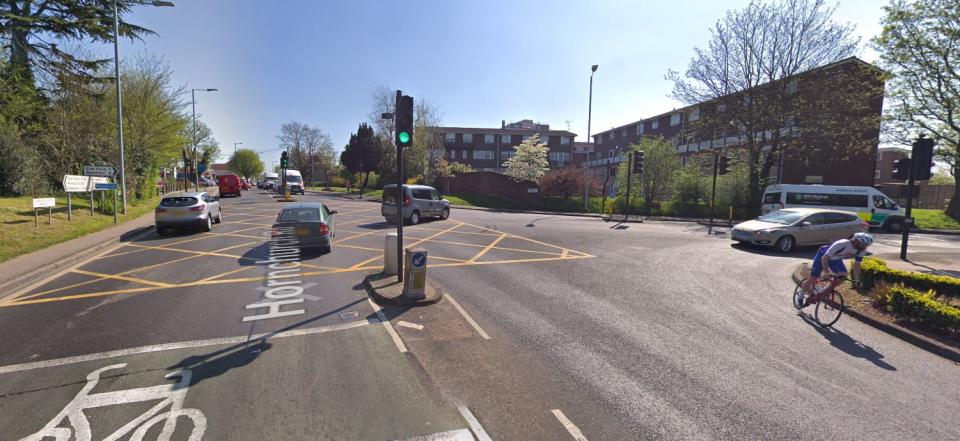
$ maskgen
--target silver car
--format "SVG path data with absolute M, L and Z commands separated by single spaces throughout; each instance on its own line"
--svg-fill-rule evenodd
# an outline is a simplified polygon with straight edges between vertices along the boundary
M 435 217 L 446 220 L 450 214 L 450 202 L 442 198 L 435 188 L 422 185 L 403 185 L 404 196 L 402 213 L 404 221 L 413 224 L 418 224 L 423 218 Z M 391 223 L 396 221 L 396 185 L 388 185 L 383 188 L 383 202 L 381 206 L 381 213 L 387 222 Z
M 852 212 L 828 209 L 810 208 L 790 208 L 771 212 L 756 219 L 735 225 L 731 232 L 731 239 L 746 244 L 771 246 L 778 251 L 786 253 L 790 251 L 796 246 L 826 244 L 849 237 L 854 233 L 868 231 L 868 224 Z
M 210 195 L 206 192 L 184 192 L 166 196 L 161 200 L 155 211 L 155 225 L 158 234 L 162 236 L 172 227 L 180 228 L 185 227 L 197 227 L 206 232 L 211 231 L 213 223 L 219 223 L 223 220 L 219 197 Z

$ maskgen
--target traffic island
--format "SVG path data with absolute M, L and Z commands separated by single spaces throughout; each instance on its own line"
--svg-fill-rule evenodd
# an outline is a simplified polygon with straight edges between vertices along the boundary
M 411 298 L 405 295 L 403 283 L 397 281 L 395 275 L 388 275 L 381 272 L 369 275 L 364 278 L 363 285 L 372 299 L 380 305 L 390 305 L 411 307 L 424 306 L 439 302 L 443 296 L 442 290 L 428 281 L 425 286 L 425 296 L 422 298 Z
M 895 315 L 887 312 L 876 306 L 874 298 L 844 284 L 836 288 L 845 298 L 844 312 L 859 321 L 920 348 L 960 364 L 960 340 L 951 336 L 940 334 L 905 323 L 901 323 Z M 804 263 L 797 266 L 793 272 L 792 279 L 798 285 L 810 275 L 810 264 Z

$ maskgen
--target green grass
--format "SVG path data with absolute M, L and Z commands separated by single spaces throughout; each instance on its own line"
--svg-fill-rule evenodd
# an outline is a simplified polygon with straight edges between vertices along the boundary
M 915 219 L 916 226 L 919 228 L 935 229 L 954 230 L 960 230 L 960 221 L 947 216 L 943 210 L 933 209 L 912 209 L 912 215 Z
M 98 206 L 96 215 L 91 217 L 89 199 L 83 197 L 87 194 L 79 194 L 72 198 L 73 212 L 72 221 L 67 221 L 67 199 L 65 195 L 56 197 L 57 201 L 52 213 L 52 223 L 47 225 L 46 210 L 42 208 L 38 226 L 34 227 L 34 213 L 32 207 L 32 197 L 0 197 L 0 262 L 107 228 L 113 225 L 113 216 L 100 213 L 98 201 L 94 204 Z M 136 206 L 128 200 L 127 214 L 118 216 L 120 223 L 137 218 L 153 210 L 157 205 L 159 196 L 139 202 Z
M 442 197 L 449 200 L 451 204 L 458 205 L 482 207 L 488 208 L 513 209 L 524 208 L 511 201 L 500 197 L 480 195 L 455 195 L 447 194 Z

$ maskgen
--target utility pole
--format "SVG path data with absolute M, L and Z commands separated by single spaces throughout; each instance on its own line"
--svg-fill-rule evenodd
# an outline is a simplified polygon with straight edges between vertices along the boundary
M 715 151 L 711 150 L 713 158 L 712 177 L 712 186 L 710 208 L 710 214 L 708 230 L 708 235 L 713 235 L 713 224 L 715 205 L 716 184 L 717 182 L 719 159 L 719 154 Z
M 122 207 L 122 213 L 126 216 L 126 208 L 127 204 L 125 186 L 125 167 L 123 129 L 121 85 L 121 79 L 119 69 L 119 45 L 118 40 L 119 26 L 118 9 L 117 0 L 113 3 L 114 9 L 114 30 L 115 76 L 117 119 L 119 154 L 119 166 L 120 168 L 119 185 L 121 193 Z M 114 206 L 114 212 L 116 212 L 116 206 Z
M 585 155 L 583 167 L 584 167 L 584 211 L 589 213 L 589 180 L 588 165 L 589 153 L 585 151 Z M 590 138 L 591 134 L 592 104 L 592 90 L 593 76 L 598 68 L 598 65 L 592 65 L 590 79 L 588 105 L 588 122 L 587 141 L 592 142 Z M 601 214 L 602 212 L 602 206 L 601 208 Z
M 627 172 L 627 186 L 626 190 L 625 213 L 625 221 L 628 220 L 629 216 L 631 212 L 631 188 L 632 174 L 634 154 L 631 152 L 627 154 L 628 163 Z

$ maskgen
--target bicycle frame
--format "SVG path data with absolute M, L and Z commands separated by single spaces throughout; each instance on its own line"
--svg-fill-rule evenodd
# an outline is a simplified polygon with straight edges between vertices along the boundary
M 104 441 L 115 441 L 132 433 L 129 439 L 133 441 L 141 441 L 149 429 L 160 421 L 164 421 L 163 429 L 158 437 L 158 441 L 168 441 L 176 428 L 177 417 L 185 416 L 192 420 L 194 425 L 189 441 L 200 441 L 206 428 L 206 418 L 198 409 L 184 409 L 183 405 L 192 376 L 191 370 L 183 370 L 167 374 L 164 378 L 179 378 L 178 383 L 108 392 L 91 393 L 99 382 L 101 375 L 105 372 L 125 367 L 127 363 L 110 365 L 96 370 L 87 375 L 87 382 L 69 404 L 39 431 L 22 439 L 21 441 L 40 441 L 50 436 L 57 441 L 67 441 L 73 439 L 80 441 L 90 441 L 92 436 L 90 424 L 83 410 L 115 405 L 157 400 L 161 401 L 105 438 Z M 59 427 L 66 419 L 74 429 Z M 170 406 L 170 411 L 159 413 L 165 406 Z

